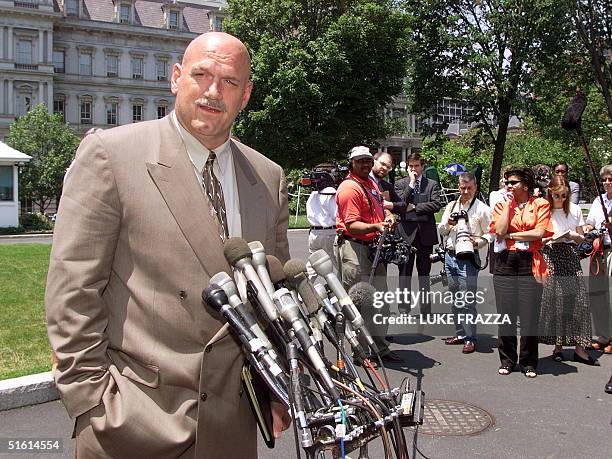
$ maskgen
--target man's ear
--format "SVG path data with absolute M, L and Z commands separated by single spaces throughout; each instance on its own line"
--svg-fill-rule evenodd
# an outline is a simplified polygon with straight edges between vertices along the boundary
M 182 68 L 181 64 L 177 63 L 176 62 L 173 66 L 171 78 L 171 90 L 172 94 L 176 95 L 178 91 L 178 81 L 182 74 Z
M 243 110 L 245 108 L 249 101 L 253 86 L 253 82 L 249 81 L 243 93 L 242 99 L 241 106 L 240 110 Z

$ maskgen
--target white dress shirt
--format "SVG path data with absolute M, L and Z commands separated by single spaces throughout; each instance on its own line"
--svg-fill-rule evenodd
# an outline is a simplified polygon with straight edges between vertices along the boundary
M 240 208 L 236 178 L 232 150 L 230 144 L 230 137 L 228 140 L 214 150 L 217 159 L 213 162 L 213 172 L 219 181 L 221 185 L 223 193 L 228 226 L 229 237 L 242 237 L 241 225 Z M 202 187 L 202 175 L 210 150 L 204 146 L 180 124 L 173 110 L 171 117 L 177 128 L 185 145 L 189 157 L 194 168 L 194 172 L 199 183 Z
M 589 213 L 586 220 L 586 224 L 593 226 L 595 229 L 599 229 L 605 220 L 605 218 L 599 197 L 596 197 L 594 201 L 590 208 Z M 612 216 L 612 199 L 608 198 L 605 192 L 602 196 L 605 206 L 608 211 L 608 216 Z M 604 236 L 604 244 L 609 245 L 611 241 L 610 236 L 607 232 Z
M 489 226 L 492 214 L 491 209 L 484 203 L 477 198 L 470 209 L 470 202 L 463 204 L 459 200 L 450 202 L 447 206 L 438 227 L 440 235 L 444 236 L 448 236 L 446 240 L 446 248 L 449 250 L 454 250 L 457 233 L 457 224 L 451 227 L 447 224 L 452 212 L 459 212 L 464 209 L 468 215 L 470 231 L 473 236 L 479 236 L 485 239 L 477 239 L 478 249 L 487 244 L 491 239 L 491 235 L 489 232 Z
M 335 202 L 336 189 L 332 187 L 327 187 L 319 192 L 317 191 L 313 191 L 307 200 L 306 207 L 307 218 L 310 226 L 330 227 L 336 225 L 336 200 Z

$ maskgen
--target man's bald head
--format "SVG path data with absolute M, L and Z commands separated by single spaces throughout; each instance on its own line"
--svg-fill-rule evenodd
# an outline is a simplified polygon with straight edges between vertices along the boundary
M 240 62 L 245 69 L 248 69 L 248 75 L 247 79 L 250 79 L 251 63 L 250 55 L 245 45 L 237 38 L 225 32 L 209 32 L 200 35 L 190 42 L 183 56 L 182 65 L 185 65 L 186 60 L 201 58 L 202 53 L 215 53 L 221 56 L 225 56 L 236 60 L 236 62 Z
M 246 46 L 234 36 L 220 32 L 210 32 L 197 37 L 187 47 L 181 64 L 174 64 L 171 83 L 172 92 L 176 95 L 176 114 L 180 124 L 209 149 L 214 149 L 226 141 L 230 135 L 232 124 L 238 114 L 246 105 L 249 99 L 252 87 L 250 80 L 250 57 Z

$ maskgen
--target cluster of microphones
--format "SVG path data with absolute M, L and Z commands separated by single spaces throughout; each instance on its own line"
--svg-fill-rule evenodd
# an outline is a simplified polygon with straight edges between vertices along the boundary
M 298 455 L 298 443 L 311 457 L 325 450 L 331 450 L 341 458 L 349 450 L 364 448 L 369 441 L 381 437 L 386 457 L 408 458 L 402 427 L 422 423 L 423 392 L 411 389 L 406 379 L 398 388 L 391 388 L 376 345 L 359 310 L 372 307 L 375 290 L 370 284 L 363 282 L 356 284 L 347 292 L 333 271 L 333 264 L 326 251 L 320 250 L 311 254 L 308 261 L 323 282 L 313 284 L 308 277 L 306 263 L 293 258 L 283 265 L 275 256 L 266 255 L 263 245 L 257 241 L 248 243 L 242 238 L 229 238 L 224 245 L 224 257 L 234 269 L 234 279 L 227 272 L 220 272 L 211 277 L 209 285 L 201 294 L 205 303 L 223 316 L 242 345 L 246 359 L 265 383 L 275 398 L 287 407 L 292 415 Z M 325 355 L 325 348 L 336 353 L 336 362 L 331 362 Z M 242 297 L 237 285 L 245 286 Z M 378 374 L 377 367 L 382 370 L 383 378 Z

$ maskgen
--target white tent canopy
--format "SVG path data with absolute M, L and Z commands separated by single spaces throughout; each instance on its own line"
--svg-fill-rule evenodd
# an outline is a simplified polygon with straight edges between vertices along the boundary
M 31 160 L 31 156 L 27 155 L 16 150 L 11 147 L 0 141 L 0 162 L 12 162 L 16 163 L 23 162 L 28 162 Z

